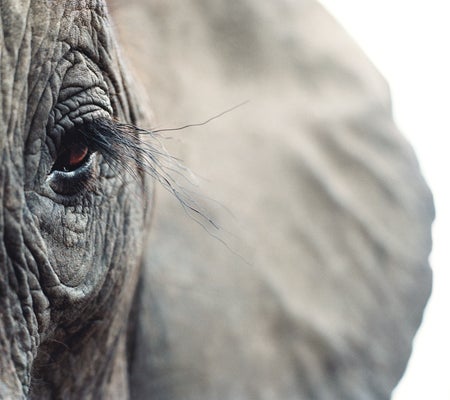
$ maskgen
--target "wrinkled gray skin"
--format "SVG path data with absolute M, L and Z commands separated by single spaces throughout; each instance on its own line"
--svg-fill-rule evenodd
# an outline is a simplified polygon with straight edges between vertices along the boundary
M 31 1 L 1 0 L 1 68 L 0 147 L 2 162 L 0 174 L 2 207 L 0 222 L 1 231 L 0 266 L 0 398 L 106 398 L 110 387 L 126 389 L 127 381 L 124 367 L 127 318 L 137 279 L 148 205 L 144 180 L 118 177 L 98 156 L 96 162 L 96 190 L 79 193 L 70 198 L 54 190 L 51 171 L 63 132 L 75 124 L 103 117 L 136 123 L 136 109 L 129 93 L 104 5 L 101 1 Z
M 109 4 L 119 39 L 140 85 L 132 86 L 119 56 L 103 1 L 35 1 L 1 0 L 1 133 L 0 302 L 0 398 L 221 400 L 260 399 L 388 399 L 405 368 L 432 282 L 428 265 L 433 204 L 413 154 L 392 122 L 388 90 L 383 80 L 331 18 L 314 1 L 142 0 L 113 0 Z M 175 153 L 202 176 L 201 190 L 224 206 L 205 200 L 204 208 L 224 230 L 218 231 L 232 251 L 184 215 L 182 206 L 161 191 L 150 235 L 147 239 L 153 190 L 151 182 L 136 169 L 132 174 L 109 167 L 98 154 L 95 160 L 95 188 L 68 198 L 54 191 L 51 172 L 62 137 L 74 125 L 104 117 L 148 127 L 136 104 L 147 111 L 146 92 L 150 97 L 160 125 L 195 122 L 249 98 L 250 104 L 190 135 Z

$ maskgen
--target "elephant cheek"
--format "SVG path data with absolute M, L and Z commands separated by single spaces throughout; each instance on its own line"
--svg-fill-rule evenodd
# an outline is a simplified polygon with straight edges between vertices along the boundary
M 17 399 L 22 398 L 28 391 L 31 371 L 29 367 L 34 357 L 36 349 L 35 343 L 31 339 L 26 320 L 29 311 L 22 312 L 20 305 L 14 298 L 14 294 L 10 292 L 5 295 L 8 297 L 4 298 L 5 291 L 3 286 L 0 290 L 2 298 L 1 303 L 2 309 L 0 315 L 0 399 Z M 10 309 L 5 309 L 5 301 L 6 305 Z M 9 297 L 12 301 L 8 302 Z
M 36 272 L 33 263 L 33 254 L 25 245 L 26 237 L 22 234 L 24 227 L 20 195 L 17 195 L 17 202 L 9 202 L 9 208 L 4 208 L 0 214 L 0 347 L 0 399 L 7 399 L 23 398 L 28 391 L 30 382 L 31 368 L 40 340 L 40 325 L 45 314 L 45 310 L 48 305 L 37 283 Z
M 41 232 L 45 241 L 50 249 L 49 252 L 50 262 L 54 271 L 62 285 L 68 288 L 77 288 L 83 286 L 95 263 L 95 244 L 96 240 L 89 233 L 89 215 L 77 215 L 70 211 L 68 211 L 59 216 L 59 225 L 45 224 Z M 102 272 L 97 271 L 97 276 Z
M 60 303 L 66 308 L 70 303 L 82 307 L 86 299 L 92 299 L 101 286 L 107 273 L 108 260 L 104 259 L 104 235 L 101 235 L 103 222 L 95 208 L 79 206 L 67 207 L 57 204 L 46 197 L 30 192 L 27 196 L 27 202 L 33 217 L 36 226 L 46 246 L 48 261 L 48 274 L 55 278 L 56 282 L 42 282 L 52 300 L 54 305 Z

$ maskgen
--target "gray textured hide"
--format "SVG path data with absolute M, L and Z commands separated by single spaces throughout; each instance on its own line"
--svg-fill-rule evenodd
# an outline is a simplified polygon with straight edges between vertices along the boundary
M 151 195 L 153 185 L 140 173 L 144 164 L 136 130 L 128 125 L 119 132 L 117 121 L 130 124 L 140 124 L 137 108 L 113 38 L 108 12 L 102 0 L 0 0 L 0 399 L 52 399 L 56 400 L 123 399 L 128 397 L 128 385 L 126 344 L 128 316 L 139 276 L 144 237 L 151 206 L 146 194 Z
M 413 152 L 393 123 L 388 86 L 345 33 L 315 1 L 197 0 L 117 0 L 109 3 L 122 46 L 144 91 L 150 95 L 154 127 L 171 127 L 187 122 L 198 122 L 246 99 L 250 103 L 200 129 L 171 134 L 178 155 L 199 177 L 200 191 L 218 202 L 204 200 L 210 216 L 223 228 L 220 234 L 239 257 L 186 216 L 181 206 L 161 191 L 141 287 L 138 330 L 132 367 L 131 388 L 132 399 L 210 400 L 271 399 L 387 399 L 404 371 L 430 290 L 431 276 L 427 261 L 430 250 L 430 227 L 433 216 L 432 198 L 422 178 Z

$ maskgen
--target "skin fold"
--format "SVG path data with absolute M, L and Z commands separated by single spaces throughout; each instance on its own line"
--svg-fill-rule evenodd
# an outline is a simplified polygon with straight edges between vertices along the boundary
M 0 202 L 0 399 L 141 399 L 194 400 L 387 399 L 404 371 L 431 287 L 430 253 L 433 201 L 413 153 L 393 123 L 388 86 L 344 32 L 315 1 L 143 0 L 59 0 L 1 0 L 0 5 Z M 201 121 L 247 99 L 247 104 L 170 144 L 170 157 L 162 145 L 163 135 L 151 130 L 153 126 L 168 128 Z M 177 160 L 181 159 L 201 177 L 192 178 Z

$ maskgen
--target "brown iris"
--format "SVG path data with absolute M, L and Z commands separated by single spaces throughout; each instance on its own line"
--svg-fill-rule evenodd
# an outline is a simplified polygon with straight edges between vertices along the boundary
M 58 170 L 64 172 L 68 172 L 73 171 L 80 167 L 83 163 L 87 161 L 89 154 L 89 150 L 88 146 L 83 143 L 74 142 L 64 149 L 64 150 L 58 157 L 54 165 L 53 170 Z
M 82 144 L 77 143 L 72 145 L 72 146 L 69 150 L 69 155 L 68 166 L 72 168 L 77 166 L 84 161 L 84 160 L 88 153 L 88 147 Z

